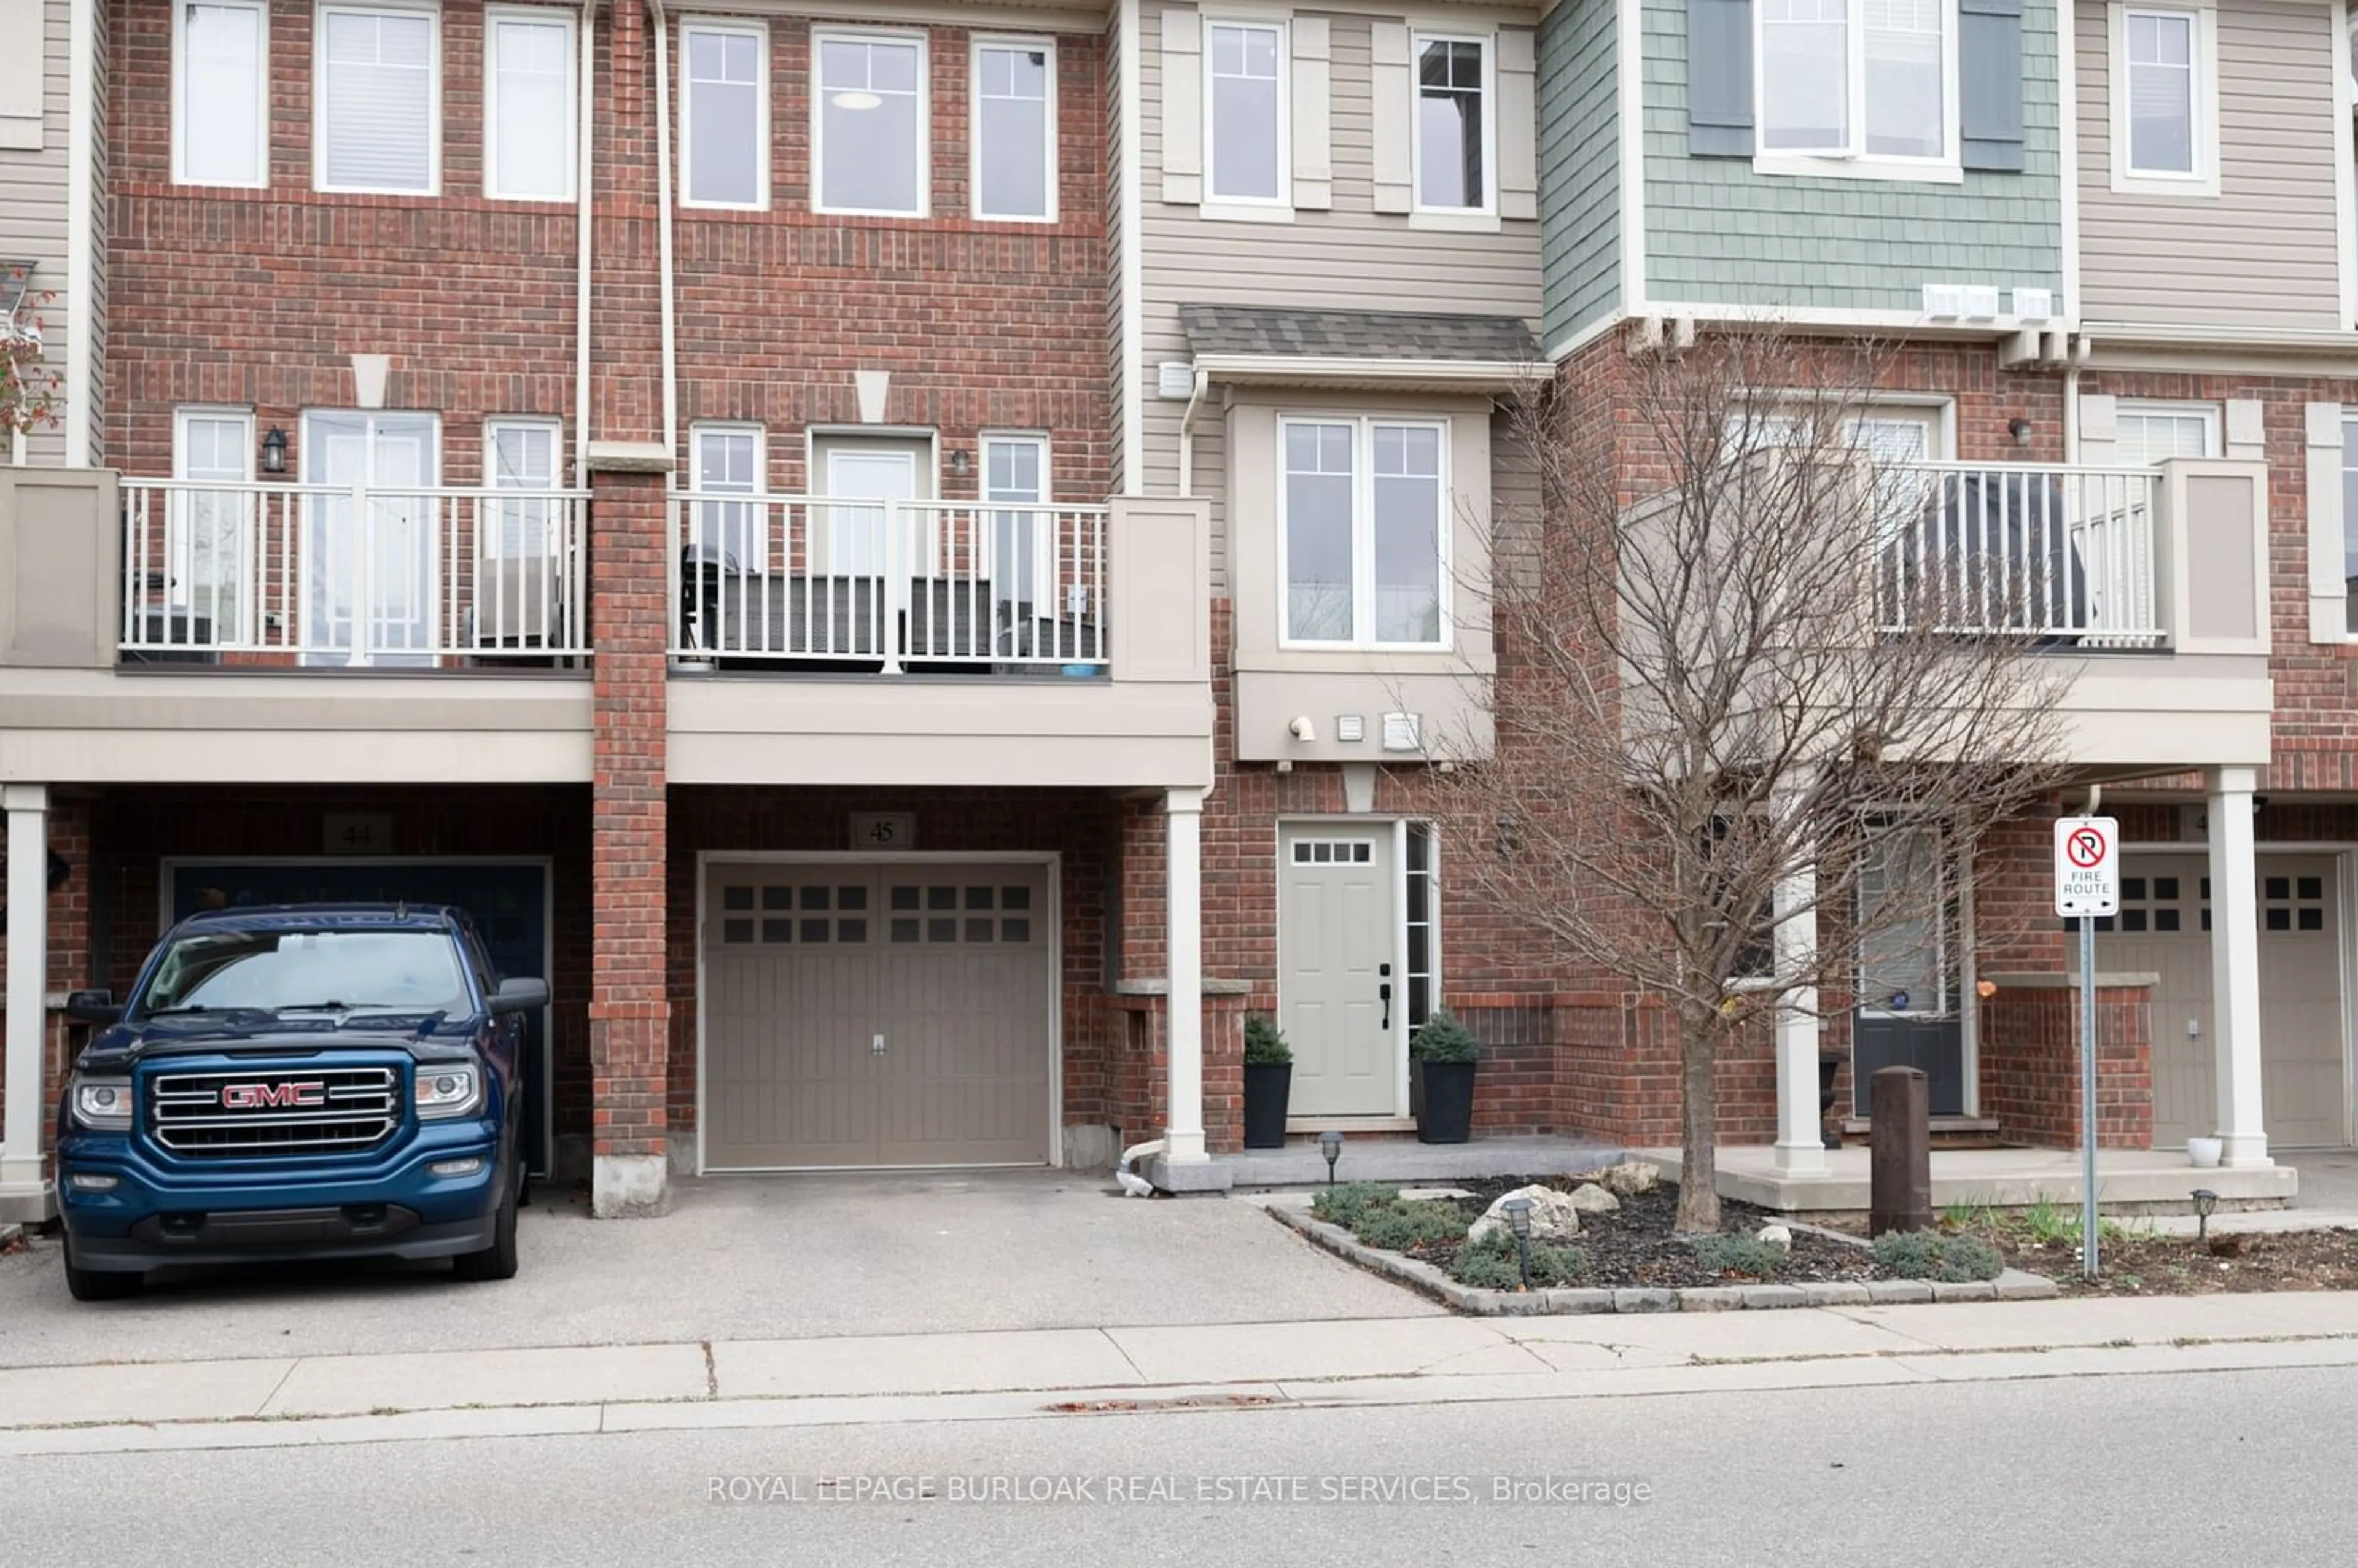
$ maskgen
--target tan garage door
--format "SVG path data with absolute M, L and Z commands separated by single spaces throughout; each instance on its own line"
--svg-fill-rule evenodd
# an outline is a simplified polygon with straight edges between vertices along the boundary
M 2339 919 L 2334 860 L 2329 856 L 2261 856 L 2259 865 L 2264 1125 L 2272 1147 L 2338 1146 L 2346 1143 Z M 2168 1148 L 2215 1130 L 2216 1089 L 2207 874 L 2203 856 L 2130 856 L 2125 860 L 2118 930 L 2099 935 L 2099 968 L 2158 973 L 2153 1019 L 2156 1145 Z
M 1047 909 L 1045 868 L 1038 865 L 919 864 L 872 866 L 747 863 L 708 867 L 704 929 L 704 1151 L 708 1169 L 734 1170 L 1044 1162 L 1049 1156 L 1054 935 Z

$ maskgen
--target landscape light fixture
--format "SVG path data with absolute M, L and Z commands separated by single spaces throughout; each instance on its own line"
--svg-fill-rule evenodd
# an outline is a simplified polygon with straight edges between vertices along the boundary
M 2198 1242 L 2207 1241 L 2207 1221 L 2214 1211 L 2218 1198 L 2216 1192 L 2206 1188 L 2194 1189 L 2190 1195 L 2195 1212 L 2198 1217 Z
M 263 471 L 272 474 L 281 474 L 286 470 L 287 438 L 284 429 L 274 425 L 263 439 L 261 452 Z
M 1531 1228 L 1532 1202 L 1529 1197 L 1518 1196 L 1505 1199 L 1499 1206 L 1517 1242 L 1521 1288 L 1527 1292 L 1530 1288 L 1529 1243 Z
M 1335 1184 L 1335 1168 L 1339 1157 L 1344 1140 L 1343 1134 L 1335 1130 L 1328 1130 L 1320 1135 L 1319 1145 L 1328 1169 L 1327 1184 L 1331 1188 Z

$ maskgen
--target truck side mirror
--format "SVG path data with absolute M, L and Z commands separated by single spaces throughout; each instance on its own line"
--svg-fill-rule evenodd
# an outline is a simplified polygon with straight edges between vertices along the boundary
M 75 990 L 69 994 L 63 1011 L 68 1018 L 75 1022 L 96 1025 L 111 1024 L 121 1019 L 123 1009 L 114 1001 L 111 989 Z
M 491 1000 L 491 1011 L 495 1016 L 535 1011 L 548 1006 L 550 993 L 547 983 L 544 979 L 510 978 L 503 980 Z

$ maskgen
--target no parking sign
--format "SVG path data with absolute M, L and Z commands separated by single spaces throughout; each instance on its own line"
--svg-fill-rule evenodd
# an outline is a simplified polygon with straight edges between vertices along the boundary
M 2117 914 L 2119 888 L 2117 820 L 2104 816 L 2061 818 L 2055 825 L 2055 911 L 2061 916 L 2106 916 Z

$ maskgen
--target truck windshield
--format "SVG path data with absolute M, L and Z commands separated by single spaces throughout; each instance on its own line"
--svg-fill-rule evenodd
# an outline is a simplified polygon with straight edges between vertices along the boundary
M 427 930 L 397 931 L 227 932 L 188 936 L 171 943 L 130 1012 L 135 1016 L 214 1010 L 317 1010 L 467 1013 L 472 1010 L 453 943 L 446 933 Z

